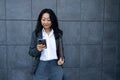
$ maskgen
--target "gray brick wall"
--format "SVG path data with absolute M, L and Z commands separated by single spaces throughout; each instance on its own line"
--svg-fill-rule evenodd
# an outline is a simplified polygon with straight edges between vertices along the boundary
M 31 33 L 35 28 L 37 18 L 40 11 L 45 8 L 49 8 L 53 9 L 57 16 L 59 21 L 59 25 L 60 27 L 64 32 L 63 40 L 64 45 L 64 49 L 66 60 L 66 61 L 63 67 L 64 67 L 64 80 L 120 80 L 120 76 L 119 78 L 120 72 L 120 0 L 0 0 L 0 80 L 33 80 L 33 77 L 30 73 L 31 66 L 32 62 L 32 59 L 28 54 L 29 47 L 30 43 Z

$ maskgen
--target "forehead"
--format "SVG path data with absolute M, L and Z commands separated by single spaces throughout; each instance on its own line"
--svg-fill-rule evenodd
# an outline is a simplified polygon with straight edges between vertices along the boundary
M 49 13 L 44 13 L 42 16 L 42 18 L 50 18 L 50 17 Z

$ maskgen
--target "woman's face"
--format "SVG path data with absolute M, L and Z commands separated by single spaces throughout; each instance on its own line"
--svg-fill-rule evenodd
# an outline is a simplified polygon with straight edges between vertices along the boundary
M 50 29 L 50 28 L 52 24 L 51 20 L 50 19 L 50 15 L 48 13 L 44 13 L 42 16 L 41 22 L 42 26 L 46 29 Z

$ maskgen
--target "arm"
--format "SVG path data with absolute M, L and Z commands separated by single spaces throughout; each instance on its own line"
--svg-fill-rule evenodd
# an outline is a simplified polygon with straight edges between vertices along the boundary
M 58 65 L 63 65 L 65 61 L 64 54 L 63 48 L 64 50 L 63 46 L 62 37 L 60 37 L 59 40 L 59 52 L 58 50 L 59 56 Z
M 59 38 L 59 54 L 60 58 L 64 59 L 64 50 L 63 45 L 62 38 L 63 37 Z
M 30 56 L 35 57 L 40 56 L 40 54 L 41 52 L 37 50 L 37 38 L 34 31 L 33 33 L 32 33 L 32 34 L 30 47 L 29 48 L 29 54 Z

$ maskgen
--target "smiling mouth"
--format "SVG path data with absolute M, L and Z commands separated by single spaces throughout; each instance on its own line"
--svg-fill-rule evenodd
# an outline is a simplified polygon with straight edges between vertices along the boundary
M 44 26 L 49 26 L 49 24 L 44 24 Z

